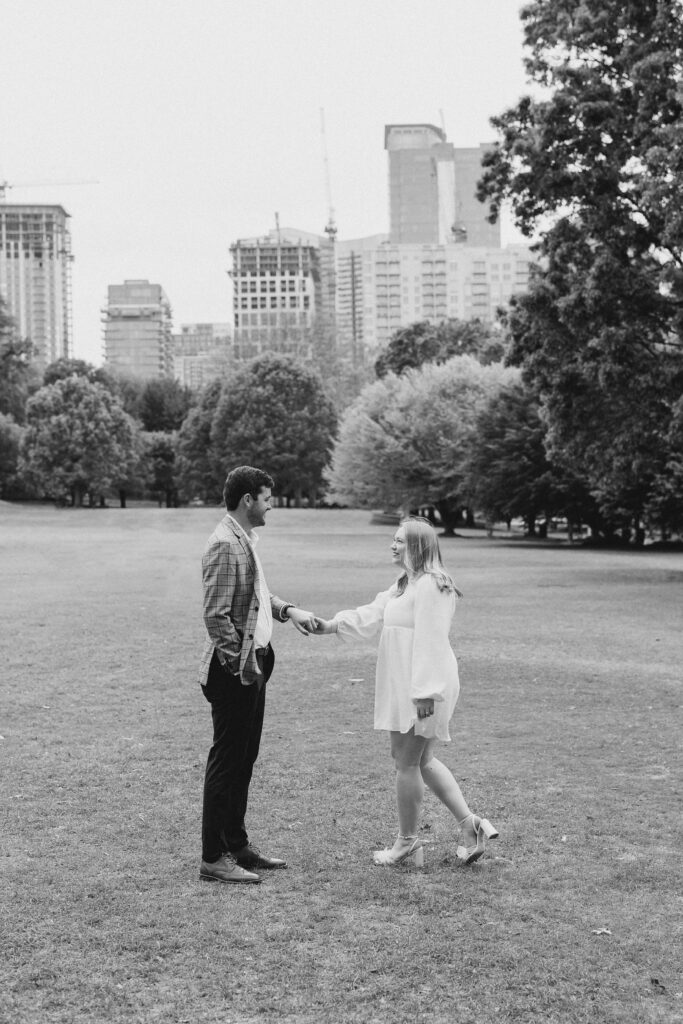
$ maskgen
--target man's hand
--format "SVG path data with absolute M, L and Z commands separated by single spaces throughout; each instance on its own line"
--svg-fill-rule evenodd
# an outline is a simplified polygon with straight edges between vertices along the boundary
M 299 632 L 307 636 L 316 630 L 316 616 L 312 613 L 292 606 L 288 608 L 286 614 Z

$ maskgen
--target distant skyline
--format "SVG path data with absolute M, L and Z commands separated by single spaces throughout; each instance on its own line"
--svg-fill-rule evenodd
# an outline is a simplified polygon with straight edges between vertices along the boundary
M 248 0 L 4 0 L 0 36 L 0 180 L 9 182 L 8 202 L 61 203 L 70 215 L 73 250 L 74 355 L 99 364 L 102 360 L 102 313 L 109 285 L 140 277 L 161 285 L 171 301 L 175 328 L 186 322 L 232 322 L 229 245 L 238 238 L 263 234 L 274 227 L 276 211 L 282 226 L 322 233 L 329 216 L 320 117 L 323 108 L 332 198 L 340 239 L 388 232 L 387 157 L 383 147 L 385 124 L 427 122 L 444 128 L 454 146 L 472 146 L 496 138 L 488 120 L 514 104 L 526 90 L 518 2 L 503 0 Z M 502 242 L 520 240 L 506 224 Z M 28 182 L 55 183 L 21 188 Z

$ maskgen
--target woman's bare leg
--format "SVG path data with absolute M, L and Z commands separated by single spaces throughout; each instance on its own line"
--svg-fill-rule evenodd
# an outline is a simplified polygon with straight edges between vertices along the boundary
M 456 780 L 447 766 L 433 756 L 435 740 L 429 740 L 426 744 L 419 765 L 421 778 L 434 795 L 443 803 L 454 816 L 459 824 L 465 822 L 463 829 L 463 837 L 464 845 L 474 845 L 476 841 L 475 821 L 471 814 L 469 807 Z
M 412 731 L 405 733 L 391 732 L 391 747 L 396 769 L 396 795 L 399 825 L 399 836 L 417 836 L 419 817 L 424 793 L 424 785 L 421 774 L 420 763 L 426 742 L 424 737 L 416 737 Z M 398 853 L 406 844 L 397 840 L 396 847 Z

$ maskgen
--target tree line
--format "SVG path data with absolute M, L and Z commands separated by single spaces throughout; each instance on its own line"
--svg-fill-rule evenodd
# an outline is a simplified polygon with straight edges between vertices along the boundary
M 142 381 L 75 359 L 59 359 L 38 376 L 30 358 L 30 344 L 16 339 L 0 300 L 0 453 L 0 498 L 46 498 L 69 505 L 101 504 L 114 495 L 125 508 L 128 496 L 151 496 L 170 507 L 191 499 L 219 502 L 227 466 L 242 462 L 266 463 L 277 476 L 280 495 L 295 502 L 316 501 L 336 424 L 335 411 L 318 375 L 298 361 L 272 354 L 252 361 L 228 377 L 215 380 L 198 394 L 170 379 Z
M 354 391 L 336 385 L 329 336 L 321 340 L 318 372 L 296 357 L 270 354 L 233 370 L 195 396 L 184 396 L 172 382 L 148 383 L 144 397 L 128 382 L 86 365 L 54 367 L 39 386 L 30 376 L 30 363 L 0 316 L 0 486 L 5 494 L 19 487 L 80 496 L 137 487 L 141 472 L 149 489 L 173 497 L 217 499 L 226 466 L 242 461 L 269 465 L 283 494 L 293 501 L 316 501 L 323 489 L 337 503 L 398 508 L 435 507 L 448 531 L 478 511 L 487 521 L 523 517 L 530 533 L 551 517 L 564 516 L 571 525 L 587 524 L 598 539 L 642 542 L 647 533 L 667 538 L 683 531 L 683 18 L 679 0 L 537 0 L 522 7 L 527 75 L 535 91 L 492 120 L 499 140 L 485 158 L 479 193 L 494 221 L 507 203 L 520 230 L 532 240 L 536 261 L 527 293 L 514 297 L 494 328 L 473 321 L 411 324 L 396 332 L 375 363 L 375 379 Z

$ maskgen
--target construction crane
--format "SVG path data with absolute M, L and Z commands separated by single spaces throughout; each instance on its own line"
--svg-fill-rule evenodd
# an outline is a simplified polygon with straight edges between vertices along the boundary
M 328 156 L 327 151 L 324 111 L 324 109 L 320 107 L 320 120 L 324 167 L 325 173 L 326 194 L 328 209 L 328 222 L 324 230 L 330 240 L 334 243 L 337 233 L 337 228 L 335 220 L 335 212 L 332 203 L 332 195 Z
M 0 202 L 7 202 L 7 197 L 6 193 L 11 189 L 18 188 L 57 187 L 100 184 L 97 180 L 44 181 L 18 182 L 10 182 L 4 180 L 0 182 Z

